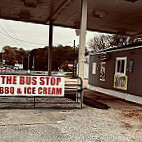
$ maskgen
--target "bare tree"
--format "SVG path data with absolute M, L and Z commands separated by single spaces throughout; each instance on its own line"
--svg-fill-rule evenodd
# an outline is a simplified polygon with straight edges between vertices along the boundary
M 90 46 L 88 47 L 92 49 L 96 52 L 102 50 L 106 48 L 109 48 L 110 47 L 113 40 L 112 36 L 110 35 L 102 34 L 104 35 L 99 36 L 95 35 L 97 36 L 94 36 L 94 38 L 90 40 L 88 44 Z
M 116 34 L 112 36 L 113 40 L 113 43 L 112 41 L 111 46 L 123 46 L 127 45 L 141 42 L 142 40 L 141 38 L 133 36 L 122 35 L 118 35 Z
M 94 52 L 95 52 L 108 48 L 115 46 L 123 46 L 131 44 L 136 43 L 142 42 L 142 39 L 137 37 L 128 36 L 124 35 L 119 35 L 115 34 L 113 35 L 103 34 L 99 36 L 96 36 L 98 35 L 94 36 L 94 38 L 90 40 L 88 44 L 90 46 L 88 47 L 94 50 Z

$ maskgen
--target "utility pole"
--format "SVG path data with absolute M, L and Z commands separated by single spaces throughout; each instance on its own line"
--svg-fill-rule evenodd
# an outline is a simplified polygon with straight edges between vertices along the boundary
M 30 73 L 30 66 L 29 68 L 30 60 L 30 53 L 28 56 L 28 73 Z
M 2 67 L 3 65 L 3 50 L 1 50 L 1 61 L 2 59 L 1 63 L 2 61 Z
M 52 66 L 52 50 L 53 46 L 52 48 L 53 36 L 53 21 L 50 21 L 49 28 L 49 42 L 48 55 L 48 76 L 51 76 Z
M 3 55 L 2 51 L 4 50 L 1 50 L 1 71 L 2 73 L 3 61 Z
M 75 40 L 74 40 L 73 53 L 73 79 L 75 77 L 74 72 L 74 60 L 75 56 L 74 58 L 75 54 Z
M 35 61 L 35 57 L 33 55 L 33 70 L 34 72 L 35 64 L 34 66 Z
M 23 63 L 24 57 L 22 55 L 22 70 L 24 66 L 23 67 Z

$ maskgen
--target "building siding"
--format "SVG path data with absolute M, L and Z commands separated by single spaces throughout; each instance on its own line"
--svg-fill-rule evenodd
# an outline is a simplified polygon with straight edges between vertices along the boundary
M 139 49 L 133 49 L 125 51 L 119 51 L 108 53 L 107 53 L 110 58 L 109 59 L 104 62 L 106 62 L 105 77 L 105 81 L 101 81 L 100 78 L 100 70 L 101 56 L 100 54 L 96 55 L 90 55 L 89 73 L 89 84 L 93 86 L 106 88 L 107 89 L 111 89 L 126 93 L 133 94 L 138 96 L 142 96 L 142 48 L 137 48 Z M 127 63 L 126 74 L 128 77 L 127 90 L 125 91 L 126 90 L 117 89 L 113 87 L 114 82 L 115 68 L 116 61 L 116 57 L 127 57 Z M 97 63 L 97 70 L 95 75 L 93 74 L 92 73 L 92 63 L 95 62 Z M 132 60 L 134 61 L 133 72 L 131 73 L 129 73 L 129 68 L 130 60 Z

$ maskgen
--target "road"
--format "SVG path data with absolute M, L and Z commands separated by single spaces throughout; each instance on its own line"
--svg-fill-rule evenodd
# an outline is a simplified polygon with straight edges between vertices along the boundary
M 28 72 L 28 70 L 12 70 L 10 71 L 0 71 L 0 74 L 6 73 L 10 73 L 10 74 L 14 73 L 23 74 L 27 74 Z M 33 74 L 40 74 L 38 75 L 42 74 L 46 74 L 47 76 L 48 72 L 49 71 L 35 71 L 31 70 L 30 73 Z M 70 72 L 62 72 L 56 71 L 52 71 L 52 74 L 55 75 L 64 75 L 68 73 L 72 73 Z

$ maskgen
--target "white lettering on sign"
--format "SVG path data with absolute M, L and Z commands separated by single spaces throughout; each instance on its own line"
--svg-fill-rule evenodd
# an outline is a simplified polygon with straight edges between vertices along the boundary
M 0 75 L 0 95 L 3 96 L 64 96 L 64 82 L 65 82 L 63 77 L 58 77 L 40 76 L 25 76 L 7 75 Z

